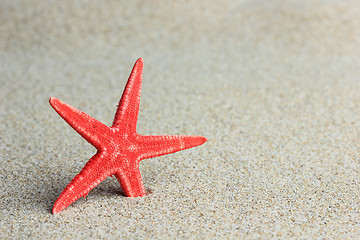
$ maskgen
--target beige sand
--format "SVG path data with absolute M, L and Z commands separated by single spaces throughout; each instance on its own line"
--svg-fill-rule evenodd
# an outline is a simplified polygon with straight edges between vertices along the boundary
M 0 123 L 1 155 L 0 234 L 2 239 L 31 238 L 35 239 L 106 238 L 233 238 L 327 238 L 348 239 L 360 238 L 360 1 L 259 1 L 214 1 L 165 3 L 161 1 L 24 1 L 1 0 L 0 5 Z M 48 104 L 49 97 L 54 96 L 86 112 L 106 124 L 111 124 L 117 104 L 132 66 L 138 57 L 143 57 L 145 64 L 138 132 L 142 134 L 180 134 L 203 135 L 209 138 L 208 143 L 200 147 L 157 158 L 144 160 L 140 165 L 148 196 L 134 199 L 124 197 L 116 179 L 106 179 L 85 198 L 79 200 L 58 215 L 51 215 L 52 204 L 65 187 L 96 151 L 63 121 Z

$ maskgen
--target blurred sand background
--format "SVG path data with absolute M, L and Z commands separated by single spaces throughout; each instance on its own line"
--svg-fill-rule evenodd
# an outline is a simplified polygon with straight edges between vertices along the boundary
M 289 1 L 244 0 L 240 1 L 79 1 L 1 0 L 0 5 L 0 158 L 0 239 L 17 239 L 156 238 L 246 238 L 351 239 L 360 238 L 360 2 L 323 0 Z M 63 121 L 48 103 L 49 97 L 54 96 L 78 108 L 109 126 L 132 66 L 139 57 L 144 57 L 144 74 L 138 128 L 139 134 L 164 134 L 203 135 L 209 139 L 206 145 L 169 155 L 142 161 L 140 167 L 148 196 L 141 198 L 125 198 L 115 178 L 108 178 L 83 198 L 59 214 L 51 215 L 52 205 L 63 189 L 80 170 L 96 150 Z

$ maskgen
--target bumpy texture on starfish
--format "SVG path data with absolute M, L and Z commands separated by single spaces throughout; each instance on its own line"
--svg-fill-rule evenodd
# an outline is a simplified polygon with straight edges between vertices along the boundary
M 50 98 L 50 104 L 63 119 L 83 137 L 99 151 L 91 158 L 77 176 L 70 182 L 57 199 L 52 210 L 53 214 L 60 212 L 82 196 L 86 196 L 90 190 L 96 186 L 107 177 L 114 175 L 118 180 L 126 196 L 131 197 L 138 197 L 146 195 L 139 168 L 139 162 L 143 159 L 164 155 L 200 145 L 207 141 L 206 137 L 198 136 L 144 136 L 136 134 L 136 129 L 140 100 L 140 96 L 143 66 L 143 60 L 139 59 L 135 64 L 129 78 L 118 107 L 113 123 L 112 127 L 107 126 L 81 111 L 55 98 Z

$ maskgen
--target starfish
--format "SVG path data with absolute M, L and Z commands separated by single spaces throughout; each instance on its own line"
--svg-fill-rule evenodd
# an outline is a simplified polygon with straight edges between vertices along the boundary
M 139 169 L 139 164 L 141 160 L 172 153 L 200 145 L 207 141 L 206 137 L 198 136 L 169 136 L 137 135 L 136 128 L 139 108 L 143 66 L 143 61 L 140 57 L 135 64 L 130 75 L 119 103 L 112 126 L 109 127 L 83 112 L 53 97 L 49 99 L 50 104 L 55 110 L 68 124 L 97 149 L 97 153 L 89 160 L 80 172 L 66 187 L 55 202 L 51 213 L 55 214 L 61 211 L 80 198 L 87 195 L 91 189 L 92 189 L 109 176 L 115 176 L 118 180 L 124 193 L 128 197 L 138 197 L 146 195 L 144 186 Z

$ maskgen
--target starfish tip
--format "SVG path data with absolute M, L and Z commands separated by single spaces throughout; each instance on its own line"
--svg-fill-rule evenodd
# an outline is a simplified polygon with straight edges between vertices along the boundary
M 61 105 L 61 100 L 58 99 L 54 97 L 50 97 L 49 102 L 51 106 L 55 109 L 56 109 L 56 108 L 60 103 Z
M 57 101 L 58 101 L 58 99 L 54 97 L 50 97 L 49 102 L 51 105 Z
M 207 138 L 202 136 L 198 136 L 197 138 L 196 136 L 196 146 L 198 146 L 204 144 L 206 142 L 207 142 L 208 139 Z
M 57 200 L 54 205 L 52 211 L 53 214 L 56 214 L 65 209 L 67 206 L 63 203 Z
M 134 66 L 134 69 L 143 69 L 143 58 L 139 58 L 136 62 Z
M 56 214 L 61 211 L 62 210 L 60 210 L 56 207 L 54 206 L 52 210 L 52 214 Z

